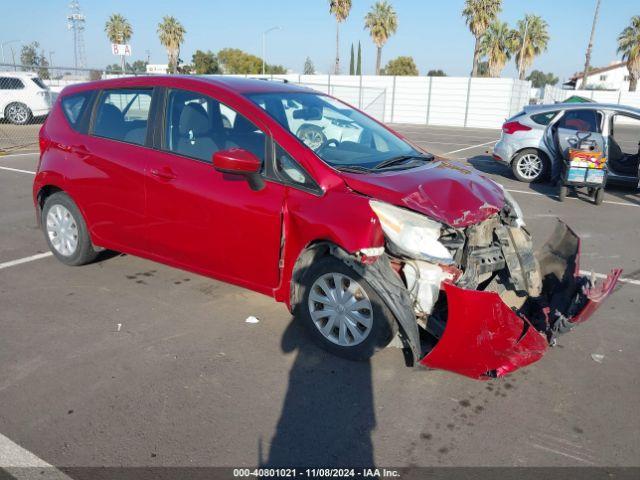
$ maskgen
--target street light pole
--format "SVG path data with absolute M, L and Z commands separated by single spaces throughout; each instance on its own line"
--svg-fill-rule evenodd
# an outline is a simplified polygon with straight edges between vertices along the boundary
M 262 74 L 264 75 L 266 72 L 266 35 L 272 31 L 278 30 L 282 30 L 280 26 L 275 26 L 265 30 L 262 34 Z

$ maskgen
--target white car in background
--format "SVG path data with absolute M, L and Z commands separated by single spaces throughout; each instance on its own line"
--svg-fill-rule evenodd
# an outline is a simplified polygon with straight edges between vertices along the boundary
M 11 124 L 22 125 L 28 124 L 35 117 L 44 116 L 49 113 L 51 106 L 51 93 L 49 89 L 38 76 L 36 73 L 28 72 L 4 72 L 0 71 L 0 119 L 7 119 Z

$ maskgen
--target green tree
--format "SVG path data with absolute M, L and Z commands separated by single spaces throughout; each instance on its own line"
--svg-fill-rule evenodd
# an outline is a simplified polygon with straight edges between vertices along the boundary
M 501 10 L 501 0 L 465 0 L 465 6 L 461 14 L 465 19 L 467 25 L 475 38 L 475 43 L 471 76 L 478 76 L 478 66 L 481 56 L 481 40 L 489 26 L 496 20 L 498 14 Z
M 215 54 L 209 50 L 205 52 L 200 50 L 196 50 L 192 57 L 192 63 L 193 69 L 195 74 L 216 74 L 221 73 L 217 58 Z
M 413 58 L 409 56 L 401 56 L 396 58 L 389 61 L 382 71 L 382 75 L 399 76 L 415 76 L 419 75 L 418 70 Z
M 433 69 L 428 71 L 427 76 L 432 77 L 444 77 L 448 75 L 443 71 L 444 70 L 439 69 Z
M 336 54 L 334 72 L 336 74 L 340 74 L 339 42 L 339 25 L 346 20 L 350 12 L 352 4 L 352 0 L 329 0 L 330 12 L 336 19 Z
M 372 39 L 377 48 L 375 75 L 380 75 L 382 48 L 389 38 L 392 35 L 397 31 L 398 23 L 398 18 L 396 12 L 387 0 L 380 0 L 373 5 L 370 11 L 365 17 L 365 29 L 369 30 Z
M 350 57 L 350 64 L 349 73 L 350 75 L 354 75 L 355 73 L 355 65 L 354 46 L 352 42 L 351 46 Z
M 362 61 L 361 48 L 361 44 L 359 40 L 358 45 L 357 57 L 356 66 L 356 75 L 360 76 L 361 74 L 362 76 Z
M 48 69 L 49 65 L 43 50 L 38 51 L 40 48 L 40 44 L 34 41 L 30 44 L 22 45 L 20 56 L 20 61 L 23 70 L 37 72 L 40 78 L 44 79 L 48 79 L 50 78 Z
M 126 18 L 120 14 L 112 14 L 105 24 L 104 30 L 109 40 L 113 44 L 125 44 L 129 41 L 133 34 L 133 30 L 132 27 Z M 123 73 L 126 69 L 125 64 L 125 56 L 121 55 L 121 70 Z
M 143 60 L 136 60 L 129 67 L 131 71 L 138 74 L 142 73 L 146 73 L 146 67 L 148 63 L 147 61 Z
M 554 73 L 545 73 L 539 70 L 533 70 L 530 74 L 525 80 L 531 81 L 534 88 L 543 88 L 547 85 L 556 85 L 560 79 L 552 74 Z
M 161 44 L 166 48 L 168 56 L 168 61 L 169 73 L 176 73 L 178 69 L 180 48 L 183 42 L 186 31 L 182 24 L 173 16 L 165 16 L 160 24 L 158 24 L 157 33 Z
M 517 29 L 512 32 L 512 41 L 511 45 L 515 55 L 520 80 L 524 80 L 526 74 L 526 70 L 533 64 L 534 58 L 547 50 L 549 40 L 548 25 L 540 16 L 532 14 L 527 14 L 523 20 L 519 20 L 517 24 Z
M 310 57 L 307 57 L 304 64 L 303 73 L 305 75 L 314 75 L 315 73 L 315 67 Z
M 481 54 L 487 58 L 488 66 L 488 75 L 491 77 L 499 77 L 507 62 L 511 57 L 513 39 L 513 35 L 511 30 L 506 22 L 497 21 L 491 23 L 480 41 L 480 48 Z
M 262 70 L 262 59 L 254 55 L 245 52 L 239 49 L 226 48 L 219 51 L 217 55 L 218 61 L 222 65 L 224 73 L 231 74 L 259 74 Z M 266 65 L 265 72 L 272 74 L 281 74 L 286 73 L 286 69 L 280 65 Z
M 630 25 L 623 30 L 618 37 L 618 53 L 622 55 L 622 59 L 626 61 L 630 77 L 629 91 L 636 91 L 638 80 L 640 77 L 640 16 L 636 15 L 631 18 Z

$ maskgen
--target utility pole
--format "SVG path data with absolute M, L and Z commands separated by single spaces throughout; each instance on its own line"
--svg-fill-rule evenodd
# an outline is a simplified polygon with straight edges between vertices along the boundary
M 50 78 L 54 77 L 53 76 L 53 60 L 52 62 L 53 54 L 56 52 L 54 51 L 49 51 L 49 66 Z
M 586 53 L 585 65 L 583 74 L 581 87 L 584 89 L 587 84 L 587 77 L 590 66 L 591 55 L 596 27 L 599 15 L 601 0 L 597 0 L 590 36 L 589 43 L 587 48 Z

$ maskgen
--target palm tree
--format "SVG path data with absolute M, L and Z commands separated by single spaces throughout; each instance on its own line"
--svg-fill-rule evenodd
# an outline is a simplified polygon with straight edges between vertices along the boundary
M 622 55 L 622 59 L 626 61 L 630 76 L 630 80 L 629 91 L 633 92 L 636 91 L 638 80 L 640 77 L 640 15 L 632 16 L 630 25 L 621 32 L 618 38 L 618 53 Z
M 165 16 L 160 24 L 158 24 L 157 32 L 159 36 L 160 42 L 167 50 L 168 55 L 169 71 L 171 73 L 176 73 L 178 65 L 180 49 L 180 46 L 183 42 L 186 31 L 180 22 L 174 16 Z
M 112 14 L 107 21 L 104 29 L 109 41 L 113 44 L 126 44 L 130 39 L 132 37 L 133 31 L 131 26 L 127 19 L 121 14 Z M 121 55 L 121 67 L 123 74 L 125 69 L 125 56 Z
M 517 22 L 517 29 L 512 32 L 512 50 L 516 55 L 516 62 L 518 67 L 519 79 L 524 81 L 527 68 L 531 66 L 535 57 L 546 51 L 549 40 L 548 25 L 541 17 L 533 14 L 526 14 L 524 19 Z
M 330 13 L 336 17 L 336 53 L 334 74 L 340 74 L 339 44 L 339 26 L 348 16 L 350 12 L 352 4 L 352 0 L 329 0 L 330 8 Z
M 482 55 L 487 57 L 488 65 L 488 72 L 490 77 L 499 77 L 502 70 L 511 56 L 513 36 L 511 30 L 506 22 L 496 21 L 490 25 L 481 39 L 480 52 Z
M 470 76 L 477 76 L 478 72 L 478 65 L 481 55 L 481 40 L 484 34 L 492 23 L 496 20 L 498 14 L 501 10 L 501 0 L 465 0 L 465 7 L 462 13 L 470 30 L 475 37 L 475 42 L 472 71 Z
M 381 61 L 381 56 L 382 48 L 392 34 L 396 32 L 398 25 L 398 20 L 396 12 L 387 0 L 382 0 L 375 3 L 365 17 L 365 29 L 369 29 L 371 37 L 377 48 L 376 65 L 376 75 L 380 75 Z

